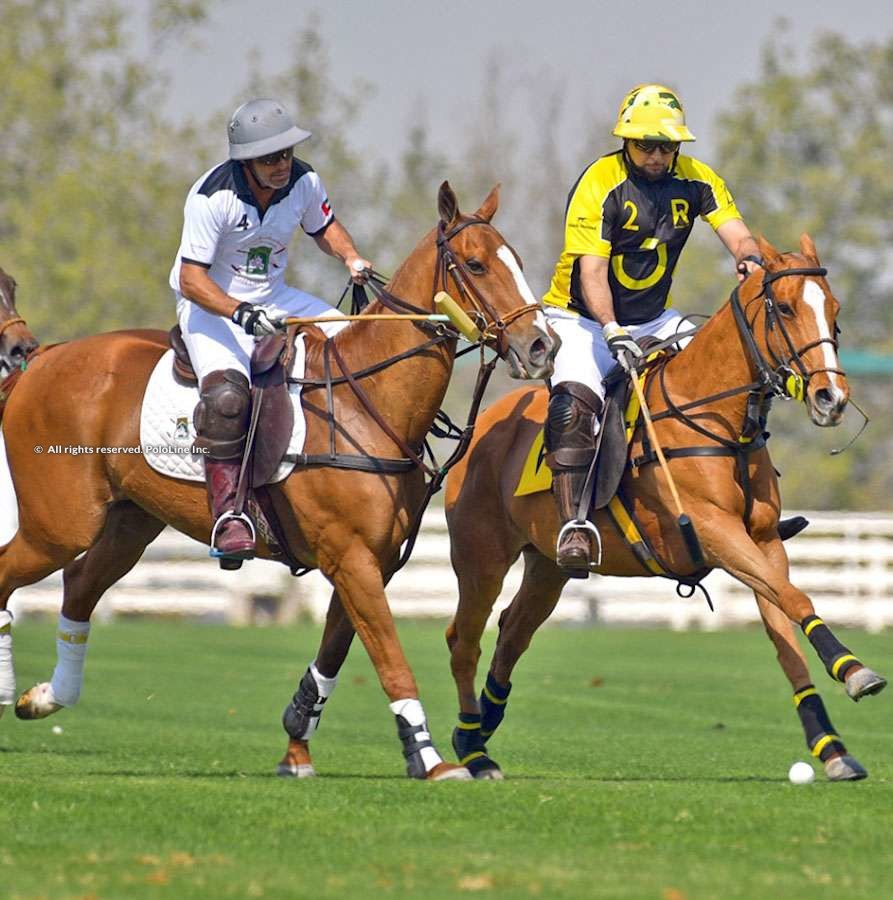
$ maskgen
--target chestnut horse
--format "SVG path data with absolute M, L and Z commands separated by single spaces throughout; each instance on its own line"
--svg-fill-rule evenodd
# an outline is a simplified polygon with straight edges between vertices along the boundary
M 165 524 L 208 544 L 211 527 L 203 485 L 168 478 L 151 470 L 140 454 L 35 455 L 34 445 L 66 444 L 93 447 L 133 447 L 139 444 L 140 403 L 148 378 L 167 345 L 165 333 L 145 330 L 118 332 L 72 341 L 36 358 L 10 396 L 4 419 L 10 468 L 17 493 L 19 531 L 0 551 L 0 620 L 11 639 L 6 603 L 13 590 L 64 568 L 63 616 L 74 622 L 87 622 L 102 593 L 132 568 Z M 425 491 L 424 474 L 418 468 L 397 474 L 303 466 L 270 491 L 293 557 L 325 574 L 366 647 L 395 716 L 410 776 L 431 779 L 468 777 L 467 769 L 443 762 L 431 742 L 414 677 L 399 641 L 384 590 Z M 447 182 L 437 196 L 441 223 L 422 240 L 388 285 L 392 295 L 432 313 L 434 292 L 454 286 L 454 298 L 471 313 L 508 362 L 513 377 L 548 377 L 556 346 L 523 276 L 516 256 L 490 222 L 499 202 L 496 187 L 473 216 L 463 215 Z M 456 348 L 454 331 L 433 342 L 430 331 L 409 322 L 360 321 L 332 339 L 347 371 L 357 372 L 394 356 L 401 359 L 363 382 L 365 394 L 393 432 L 409 446 L 419 448 L 445 395 Z M 349 384 L 341 382 L 333 390 L 337 453 L 391 458 L 401 455 L 393 441 L 360 402 Z M 332 683 L 321 674 L 310 703 L 304 701 L 309 670 L 283 720 L 294 741 L 315 727 L 314 707 L 323 705 Z M 304 389 L 308 454 L 325 454 L 329 447 L 325 390 Z M 19 699 L 15 712 L 23 718 L 39 718 L 58 709 L 45 682 Z M 321 377 L 324 369 L 324 343 L 308 336 L 306 377 Z M 11 704 L 12 650 L 0 660 L 0 704 Z M 300 759 L 286 758 L 279 774 L 312 775 Z M 269 548 L 261 539 L 258 556 L 270 557 Z M 388 312 L 375 300 L 367 312 Z
M 27 357 L 38 346 L 38 342 L 27 326 L 24 319 L 18 315 L 15 305 L 15 293 L 16 281 L 0 267 L 0 383 L 13 371 L 21 368 Z
M 848 384 L 836 358 L 836 318 L 839 306 L 829 287 L 810 238 L 801 237 L 801 253 L 780 253 L 761 241 L 765 270 L 751 275 L 688 344 L 645 383 L 658 437 L 667 455 L 682 502 L 700 537 L 707 568 L 722 568 L 754 590 L 764 625 L 791 686 L 810 749 L 823 761 L 829 779 L 847 780 L 865 777 L 865 770 L 845 750 L 811 681 L 807 664 L 790 624 L 800 624 L 831 676 L 844 683 L 852 700 L 882 690 L 886 681 L 861 664 L 816 616 L 810 598 L 789 581 L 787 556 L 777 531 L 781 505 L 775 471 L 765 447 L 745 455 L 738 452 L 749 399 L 759 404 L 756 434 L 761 435 L 771 395 L 781 396 L 793 385 L 817 426 L 837 425 L 848 399 Z M 553 498 L 548 490 L 515 496 L 526 455 L 545 420 L 549 392 L 541 388 L 523 388 L 504 397 L 481 415 L 468 454 L 450 473 L 445 499 L 453 565 L 458 578 L 459 604 L 446 636 L 461 709 L 453 744 L 459 758 L 478 777 L 502 777 L 485 745 L 505 714 L 512 671 L 539 626 L 551 615 L 568 577 L 554 564 L 558 521 Z M 677 526 L 676 512 L 664 473 L 648 458 L 641 422 L 633 437 L 620 490 L 666 571 L 690 577 L 696 571 Z M 508 570 L 523 551 L 524 573 L 520 589 L 500 618 L 498 641 L 480 700 L 474 686 L 481 635 Z M 606 575 L 633 576 L 649 575 L 604 508 L 594 515 L 604 544 L 601 563 L 593 570 Z M 741 479 L 741 464 L 749 475 L 749 490 Z M 713 447 L 696 455 L 680 450 Z

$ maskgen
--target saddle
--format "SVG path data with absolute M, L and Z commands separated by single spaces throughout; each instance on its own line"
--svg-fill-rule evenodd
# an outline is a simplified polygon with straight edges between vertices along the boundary
M 245 452 L 251 485 L 263 484 L 273 475 L 287 450 L 294 422 L 294 414 L 288 391 L 288 378 L 294 359 L 294 350 L 297 328 L 291 327 L 282 333 L 266 336 L 255 345 L 251 360 L 251 408 L 249 432 Z M 198 380 L 192 366 L 180 328 L 177 324 L 169 331 L 169 343 L 174 352 L 173 374 L 177 383 L 198 387 Z
M 639 408 L 628 373 L 619 364 L 614 366 L 604 379 L 605 397 L 600 419 L 600 434 L 595 465 L 595 483 L 592 494 L 591 510 L 605 508 L 616 494 L 628 461 L 629 445 L 639 414 Z M 661 343 L 657 338 L 646 336 L 637 340 L 647 358 L 649 348 Z M 663 363 L 678 351 L 665 348 L 654 354 L 654 359 L 661 358 Z

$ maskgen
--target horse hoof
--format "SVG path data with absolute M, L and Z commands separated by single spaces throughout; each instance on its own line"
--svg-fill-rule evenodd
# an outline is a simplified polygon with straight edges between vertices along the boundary
M 45 718 L 63 708 L 60 704 L 56 703 L 50 683 L 42 683 L 36 685 L 21 695 L 16 704 L 15 709 L 15 716 L 22 720 L 35 720 Z
M 887 684 L 886 679 L 867 667 L 863 667 L 847 677 L 845 685 L 848 696 L 856 702 L 863 697 L 879 693 Z
M 824 764 L 825 773 L 827 778 L 832 781 L 853 781 L 867 778 L 868 773 L 855 758 L 847 754 L 829 759 Z
M 427 774 L 426 780 L 431 781 L 458 780 L 473 780 L 473 776 L 466 767 L 444 762 L 436 764 Z
M 479 756 L 465 764 L 475 780 L 504 780 L 504 776 L 498 764 L 487 756 Z
M 297 764 L 279 763 L 276 772 L 277 776 L 285 778 L 297 778 L 299 779 L 316 777 L 316 773 L 312 764 Z

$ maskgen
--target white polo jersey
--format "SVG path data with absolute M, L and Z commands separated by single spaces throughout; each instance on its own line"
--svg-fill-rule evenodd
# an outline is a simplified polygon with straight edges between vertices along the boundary
M 334 219 L 324 186 L 310 165 L 294 158 L 289 183 L 275 192 L 265 213 L 261 213 L 251 192 L 241 162 L 229 160 L 204 173 L 189 190 L 184 209 L 184 223 L 180 247 L 170 274 L 170 285 L 178 295 L 181 262 L 194 263 L 207 268 L 209 276 L 228 294 L 241 301 L 261 303 L 282 284 L 288 261 L 288 247 L 299 225 L 311 236 L 320 234 Z

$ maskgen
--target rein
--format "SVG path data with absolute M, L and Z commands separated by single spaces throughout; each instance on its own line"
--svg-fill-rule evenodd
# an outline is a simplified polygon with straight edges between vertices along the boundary
M 329 431 L 329 452 L 325 454 L 298 454 L 294 460 L 298 466 L 325 466 L 386 474 L 402 474 L 420 468 L 428 478 L 425 495 L 413 519 L 393 574 L 407 562 L 413 549 L 424 513 L 433 495 L 439 491 L 448 472 L 465 455 L 472 438 L 482 399 L 498 358 L 503 358 L 509 349 L 505 329 L 522 315 L 536 312 L 538 306 L 525 304 L 500 317 L 470 280 L 467 268 L 456 257 L 448 242 L 462 230 L 472 225 L 490 225 L 486 219 L 473 218 L 461 223 L 447 232 L 442 221 L 438 223 L 438 259 L 435 269 L 432 294 L 436 293 L 439 281 L 447 288 L 449 273 L 462 296 L 473 309 L 481 332 L 480 341 L 481 361 L 466 426 L 458 434 L 457 446 L 444 464 L 437 466 L 432 454 L 433 468 L 423 460 L 424 447 L 415 449 L 392 429 L 360 385 L 359 380 L 446 342 L 458 340 L 459 332 L 444 324 L 410 320 L 413 326 L 433 336 L 418 345 L 358 371 L 350 372 L 333 339 L 327 338 L 323 352 L 324 378 L 288 378 L 289 382 L 326 390 L 326 415 Z M 403 453 L 404 457 L 398 459 L 339 453 L 335 450 L 335 424 L 333 386 L 346 383 L 366 412 Z M 367 285 L 383 306 L 397 313 L 423 314 L 429 312 L 393 294 L 384 287 L 385 278 L 373 271 Z M 483 352 L 486 344 L 492 344 L 497 357 L 485 363 Z M 332 361 L 342 374 L 333 374 Z M 293 574 L 303 574 L 310 569 L 297 571 Z
M 784 276 L 826 276 L 827 270 L 822 267 L 794 267 L 773 272 L 765 271 L 760 292 L 743 306 L 739 296 L 740 284 L 733 289 L 729 301 L 738 332 L 757 373 L 755 381 L 680 405 L 674 403 L 665 384 L 667 358 L 658 363 L 658 382 L 666 410 L 651 417 L 653 421 L 670 418 L 677 420 L 719 446 L 701 446 L 664 449 L 666 459 L 685 457 L 730 456 L 734 458 L 745 499 L 744 522 L 749 520 L 753 506 L 753 493 L 750 482 L 748 458 L 750 454 L 764 447 L 768 437 L 764 430 L 773 398 L 777 397 L 804 400 L 810 377 L 820 372 L 832 372 L 845 375 L 841 369 L 826 367 L 807 369 L 802 357 L 809 350 L 826 342 L 837 348 L 837 341 L 832 338 L 820 338 L 798 349 L 794 347 L 772 288 L 772 283 Z M 743 393 L 748 394 L 745 416 L 737 441 L 725 438 L 700 425 L 686 412 Z M 772 360 L 767 360 L 758 346 L 754 332 L 757 313 L 749 320 L 746 312 L 754 302 L 761 299 L 765 315 L 766 345 Z M 658 459 L 645 434 L 643 438 L 643 453 L 632 461 L 633 467 L 641 467 Z M 782 337 L 787 349 L 787 355 L 779 355 L 769 341 L 776 329 Z M 750 258 L 762 266 L 762 260 Z

